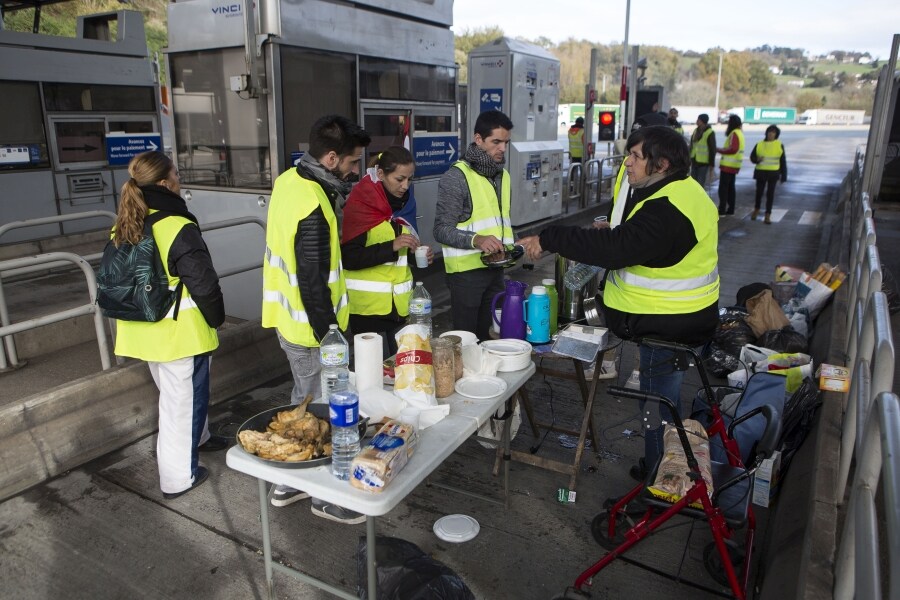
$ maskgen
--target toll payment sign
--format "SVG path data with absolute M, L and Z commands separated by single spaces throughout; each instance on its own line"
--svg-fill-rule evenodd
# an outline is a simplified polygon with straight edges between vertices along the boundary
M 127 165 L 133 157 L 144 152 L 159 150 L 162 144 L 160 133 L 140 133 L 136 134 L 120 133 L 111 133 L 106 135 L 107 158 L 109 165 L 114 166 Z
M 413 152 L 415 163 L 415 173 L 416 177 L 440 175 L 447 171 L 451 164 L 459 158 L 459 140 L 456 132 L 440 133 L 416 134 L 413 140 Z
M 502 111 L 503 109 L 503 88 L 482 88 L 479 96 L 480 108 L 480 112 L 491 111 L 491 110 Z

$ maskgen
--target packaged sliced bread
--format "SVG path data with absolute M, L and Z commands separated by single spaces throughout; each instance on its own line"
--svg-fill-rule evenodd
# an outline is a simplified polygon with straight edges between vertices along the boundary
M 352 461 L 350 477 L 350 481 L 353 486 L 371 492 L 380 492 L 402 469 L 412 455 L 417 443 L 417 432 L 412 425 L 390 419 Z

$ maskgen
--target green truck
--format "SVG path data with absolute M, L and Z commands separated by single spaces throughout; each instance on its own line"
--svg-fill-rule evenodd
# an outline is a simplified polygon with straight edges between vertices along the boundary
M 754 106 L 749 106 L 745 107 L 734 107 L 724 112 L 720 117 L 720 122 L 727 123 L 727 117 L 731 114 L 735 114 L 741 117 L 743 123 L 752 124 L 792 124 L 797 122 L 797 109 L 793 107 L 776 107 Z

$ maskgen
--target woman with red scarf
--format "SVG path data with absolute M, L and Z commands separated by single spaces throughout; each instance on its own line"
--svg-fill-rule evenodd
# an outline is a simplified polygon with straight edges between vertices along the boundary
M 354 334 L 372 332 L 382 334 L 385 356 L 396 354 L 397 346 L 394 335 L 403 326 L 408 313 L 408 305 L 413 286 L 413 278 L 410 266 L 420 242 L 415 226 L 416 218 L 416 205 L 411 186 L 414 169 L 413 157 L 407 149 L 399 146 L 392 146 L 379 154 L 375 164 L 352 190 L 345 205 L 342 225 L 341 246 L 342 261 L 349 296 L 350 328 Z M 427 252 L 429 265 L 433 260 L 433 251 L 429 248 Z

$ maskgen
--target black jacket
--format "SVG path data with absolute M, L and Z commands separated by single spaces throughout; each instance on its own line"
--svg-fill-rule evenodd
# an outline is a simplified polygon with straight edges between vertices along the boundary
M 221 325 L 225 319 L 224 301 L 217 274 L 207 247 L 202 238 L 197 218 L 189 212 L 183 199 L 178 195 L 161 186 L 151 185 L 141 188 L 145 201 L 149 208 L 184 217 L 194 222 L 183 227 L 176 236 L 169 250 L 167 261 L 168 272 L 181 280 L 195 302 L 208 325 L 215 328 Z
M 635 215 L 614 229 L 598 229 L 567 226 L 551 226 L 541 232 L 540 242 L 543 249 L 561 254 L 567 258 L 612 270 L 637 265 L 655 268 L 669 267 L 679 263 L 698 242 L 691 221 L 671 203 L 665 195 L 645 203 Z M 711 340 L 718 323 L 718 305 L 714 303 L 708 307 L 693 313 L 665 315 L 630 313 L 604 307 L 608 327 L 621 339 L 636 340 L 646 337 L 696 346 Z M 688 178 L 688 172 L 678 172 L 651 186 L 640 189 L 632 188 L 623 214 L 628 216 L 638 202 L 654 194 L 671 182 Z

